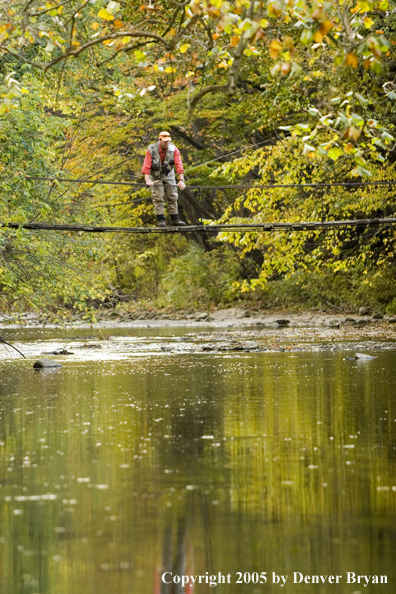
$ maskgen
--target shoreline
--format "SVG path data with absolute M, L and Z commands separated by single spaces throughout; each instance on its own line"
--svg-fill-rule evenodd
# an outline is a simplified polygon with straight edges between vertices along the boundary
M 42 315 L 32 313 L 12 314 L 0 314 L 0 329 L 69 328 L 96 328 L 100 329 L 120 327 L 127 328 L 162 328 L 171 326 L 193 328 L 220 328 L 232 326 L 244 327 L 283 328 L 326 328 L 335 330 L 344 328 L 353 329 L 372 328 L 394 330 L 396 339 L 396 316 L 389 315 L 351 314 L 332 313 L 312 311 L 293 313 L 282 310 L 266 312 L 234 307 L 235 308 L 200 311 L 191 314 L 185 311 L 175 311 L 169 312 L 150 310 L 143 314 L 113 310 L 102 310 L 97 313 L 97 320 L 93 322 L 82 318 L 82 315 L 73 316 L 63 321 L 55 321 Z
M 29 344 L 35 343 L 34 353 L 38 354 L 53 355 L 70 355 L 69 350 L 75 348 L 90 351 L 95 359 L 120 354 L 119 348 L 129 355 L 146 353 L 153 354 L 248 352 L 313 352 L 322 351 L 363 352 L 396 351 L 396 320 L 379 317 L 334 315 L 317 312 L 292 313 L 278 312 L 252 314 L 246 315 L 246 310 L 234 309 L 213 311 L 198 320 L 181 316 L 177 319 L 150 319 L 128 320 L 118 317 L 93 323 L 78 321 L 68 321 L 63 324 L 39 323 L 30 315 L 17 324 L 4 323 L 0 316 L 0 334 L 7 342 L 16 344 L 20 350 L 30 351 Z M 5 352 L 0 357 L 4 358 Z

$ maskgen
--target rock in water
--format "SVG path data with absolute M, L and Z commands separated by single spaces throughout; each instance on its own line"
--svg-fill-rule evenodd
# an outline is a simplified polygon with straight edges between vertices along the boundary
M 280 326 L 285 326 L 289 324 L 290 324 L 290 320 L 286 319 L 278 319 L 274 321 Z
M 371 312 L 371 308 L 368 306 L 364 306 L 359 308 L 359 315 L 369 315 Z
M 355 359 L 368 360 L 376 359 L 373 356 L 362 353 L 355 353 Z
M 61 364 L 55 361 L 47 359 L 40 359 L 35 362 L 33 366 L 34 369 L 53 368 L 62 368 Z

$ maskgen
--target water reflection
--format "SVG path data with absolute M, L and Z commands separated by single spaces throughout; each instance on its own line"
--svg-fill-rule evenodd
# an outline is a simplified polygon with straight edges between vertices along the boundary
M 0 371 L 1 393 L 0 446 L 1 479 L 0 576 L 1 592 L 16 594 L 104 594 L 110 592 L 136 594 L 196 592 L 247 593 L 276 592 L 281 586 L 273 583 L 272 573 L 289 576 L 282 592 L 304 592 L 307 585 L 292 583 L 294 573 L 344 576 L 339 585 L 319 584 L 312 587 L 319 593 L 361 591 L 364 584 L 346 584 L 345 573 L 388 575 L 388 585 L 381 591 L 392 592 L 395 578 L 395 415 L 394 393 L 396 374 L 393 354 L 384 353 L 365 365 L 344 361 L 340 353 L 261 353 L 229 355 L 132 356 L 124 361 L 67 362 L 60 372 L 45 374 L 32 370 L 30 361 L 8 361 Z M 193 586 L 160 579 L 164 575 L 231 575 L 232 581 L 213 588 L 203 580 Z M 253 573 L 267 572 L 267 584 L 252 583 Z M 240 571 L 250 583 L 235 584 Z M 367 586 L 364 592 L 377 592 L 380 586 Z

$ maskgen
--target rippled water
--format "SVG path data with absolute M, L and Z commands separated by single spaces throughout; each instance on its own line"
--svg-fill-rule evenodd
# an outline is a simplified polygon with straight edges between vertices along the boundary
M 393 594 L 396 590 L 396 493 L 395 460 L 396 454 L 395 353 L 383 352 L 370 361 L 346 361 L 344 353 L 188 353 L 188 339 L 180 349 L 171 329 L 161 336 L 119 337 L 116 350 L 103 342 L 100 349 L 74 349 L 71 340 L 66 347 L 76 354 L 61 358 L 64 366 L 60 371 L 34 371 L 31 366 L 38 354 L 62 343 L 53 336 L 46 342 L 22 342 L 30 359 L 3 359 L 0 370 L 0 462 L 1 466 L 0 585 L 3 594 L 154 594 L 190 593 L 255 594 L 279 592 L 351 593 L 364 592 Z M 387 585 L 347 583 L 347 573 L 387 576 Z M 338 585 L 297 583 L 301 576 L 340 575 Z M 195 586 L 164 583 L 179 575 L 204 576 Z M 212 587 L 205 580 L 219 581 L 219 572 L 230 582 Z M 132 353 L 125 346 L 140 339 L 143 346 Z M 285 587 L 277 583 L 273 574 L 287 576 Z M 155 344 L 169 347 L 169 351 L 151 347 Z

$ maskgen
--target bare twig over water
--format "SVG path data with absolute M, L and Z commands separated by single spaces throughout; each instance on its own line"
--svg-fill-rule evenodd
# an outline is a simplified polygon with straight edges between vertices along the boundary
M 22 352 L 17 348 L 3 339 L 0 334 L 0 342 L 3 343 L 17 351 L 23 358 L 26 358 Z

